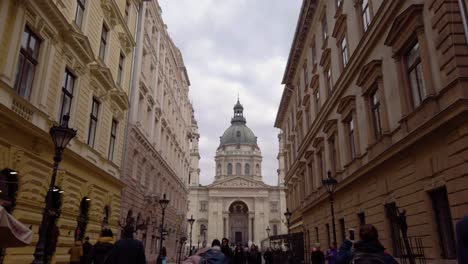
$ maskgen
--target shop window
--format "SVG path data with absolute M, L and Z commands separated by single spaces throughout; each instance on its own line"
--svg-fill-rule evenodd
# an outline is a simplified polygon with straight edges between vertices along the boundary
M 341 241 L 344 242 L 346 239 L 346 233 L 345 222 L 344 218 L 340 218 L 342 219 L 339 219 L 340 233 L 341 237 Z
M 435 222 L 437 226 L 437 231 L 439 238 L 439 242 L 441 253 L 442 258 L 447 259 L 452 259 L 456 258 L 456 245 L 454 237 L 453 221 L 451 214 L 447 191 L 445 187 L 429 192 L 430 197 L 432 202 L 435 219 Z
M 3 169 L 0 173 L 0 205 L 3 206 L 8 213 L 12 213 L 15 207 L 16 203 L 16 196 L 18 189 L 17 172 L 13 170 L 7 169 Z

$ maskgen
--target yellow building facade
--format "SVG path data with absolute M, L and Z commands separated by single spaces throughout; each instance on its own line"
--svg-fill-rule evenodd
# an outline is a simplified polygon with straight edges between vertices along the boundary
M 2 250 L 0 263 L 31 263 L 45 202 L 45 198 L 51 178 L 54 148 L 48 131 L 52 125 L 60 123 L 65 114 L 70 114 L 69 127 L 77 130 L 77 134 L 64 152 L 59 168 L 56 186 L 60 193 L 57 198 L 61 214 L 57 221 L 58 230 L 54 230 L 56 249 L 47 251 L 52 263 L 67 263 L 69 259 L 68 251 L 76 237 L 90 236 L 92 244 L 96 240 L 102 227 L 107 226 L 117 233 L 120 209 L 121 191 L 124 185 L 120 180 L 132 63 L 136 24 L 140 1 L 110 0 L 95 1 L 87 0 L 41 0 L 27 1 L 1 0 L 0 5 L 0 203 L 15 217 L 34 231 L 33 243 L 27 247 Z

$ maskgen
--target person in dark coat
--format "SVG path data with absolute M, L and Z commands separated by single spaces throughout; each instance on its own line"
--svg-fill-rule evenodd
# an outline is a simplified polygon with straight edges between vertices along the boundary
M 457 248 L 457 253 L 458 263 L 468 263 L 468 215 L 466 215 L 466 216 L 457 222 L 456 226 Z
M 125 264 L 129 263 L 136 264 L 146 264 L 145 252 L 144 247 L 142 242 L 133 238 L 134 228 L 132 225 L 127 225 L 124 229 L 122 239 L 116 242 L 110 254 L 108 262 L 107 261 L 104 263 L 121 264 Z
M 248 264 L 261 264 L 261 254 L 258 249 L 258 247 L 254 244 L 252 244 L 248 253 Z
M 90 263 L 97 264 L 102 264 L 106 263 L 106 259 L 108 258 L 110 253 L 114 246 L 113 236 L 113 232 L 109 229 L 105 229 L 101 231 L 101 237 L 99 237 L 96 243 L 93 247 L 90 254 Z
M 362 226 L 361 227 L 359 233 L 360 241 L 354 243 L 354 251 L 351 251 L 353 244 L 350 240 L 345 240 L 341 246 L 338 252 L 336 260 L 336 264 L 347 264 L 358 259 L 366 260 L 370 259 L 377 260 L 386 264 L 399 264 L 390 254 L 385 253 L 385 249 L 378 239 L 378 231 L 373 225 L 367 224 Z
M 269 247 L 268 247 L 263 255 L 264 261 L 265 259 L 265 264 L 273 264 L 273 253 Z
M 93 247 L 93 246 L 89 241 L 89 239 L 88 235 L 85 239 L 85 241 L 82 246 L 83 251 L 83 255 L 81 259 L 81 264 L 87 264 L 91 263 L 90 257 L 91 251 Z
M 324 264 L 325 262 L 325 257 L 323 252 L 321 251 L 320 246 L 318 243 L 312 250 L 311 255 L 311 263 L 314 264 Z
M 227 238 L 223 238 L 222 240 L 221 249 L 222 252 L 225 256 L 227 260 L 227 263 L 232 263 L 233 253 L 229 245 L 229 240 Z
M 233 264 L 244 264 L 245 262 L 243 249 L 241 245 L 237 245 L 234 251 Z

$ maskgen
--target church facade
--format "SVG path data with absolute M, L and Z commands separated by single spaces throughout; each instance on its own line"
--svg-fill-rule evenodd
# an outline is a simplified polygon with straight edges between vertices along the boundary
M 210 244 L 213 239 L 226 237 L 234 244 L 254 244 L 259 245 L 261 241 L 268 238 L 267 227 L 271 229 L 270 235 L 285 234 L 287 230 L 283 214 L 286 210 L 284 187 L 281 172 L 279 175 L 278 186 L 272 186 L 265 184 L 262 180 L 262 154 L 257 144 L 257 137 L 246 125 L 246 120 L 243 114 L 243 107 L 238 100 L 234 108 L 234 115 L 231 121 L 231 125 L 220 138 L 220 144 L 217 149 L 215 159 L 216 173 L 213 183 L 204 186 L 199 183 L 199 173 L 193 173 L 190 180 L 189 195 L 189 218 L 192 214 L 195 221 L 191 236 L 193 246 L 198 247 L 206 243 Z M 190 225 L 188 232 L 190 237 Z

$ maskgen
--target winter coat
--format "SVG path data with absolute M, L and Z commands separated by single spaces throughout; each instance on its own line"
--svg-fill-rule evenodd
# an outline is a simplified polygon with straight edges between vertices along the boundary
M 265 252 L 263 256 L 264 259 L 266 264 L 272 264 L 273 262 L 273 252 L 269 250 L 265 251 Z
M 225 256 L 222 252 L 220 247 L 219 246 L 215 246 L 213 247 L 212 247 L 207 251 L 203 254 L 200 263 L 203 264 L 224 264 L 227 262 L 227 258 Z
M 248 264 L 261 264 L 261 253 L 259 251 L 255 250 L 251 250 L 248 254 Z
M 114 246 L 113 244 L 114 242 L 112 238 L 113 237 L 100 237 L 97 242 L 93 247 L 91 251 L 91 262 L 94 264 L 104 264 Z
M 245 262 L 244 253 L 242 249 L 238 248 L 236 248 L 235 252 L 234 250 L 233 264 L 244 264 Z
M 325 258 L 324 253 L 320 250 L 313 250 L 311 254 L 311 260 L 312 264 L 324 264 L 325 262 Z
M 456 225 L 457 247 L 457 251 L 458 263 L 468 263 L 468 215 L 467 215 L 459 221 Z
M 108 259 L 110 259 L 105 263 L 120 264 L 125 264 L 129 263 L 136 264 L 146 264 L 145 253 L 143 245 L 141 241 L 131 238 L 125 238 L 116 242 L 115 245 L 111 251 Z
M 326 252 L 325 257 L 328 262 L 328 264 L 336 264 L 336 259 L 337 251 L 338 250 L 329 248 Z
M 354 244 L 354 251 L 350 251 L 353 245 L 351 241 L 345 240 L 342 245 L 341 245 L 336 258 L 336 264 L 348 264 L 353 258 L 356 253 L 367 253 L 380 254 L 385 262 L 387 264 L 399 264 L 391 255 L 384 253 L 384 248 L 381 243 L 377 240 L 373 241 L 363 240 L 359 241 Z
M 225 246 L 222 245 L 221 248 L 222 253 L 224 254 L 227 260 L 226 264 L 227 263 L 231 263 L 232 262 L 233 254 L 232 249 L 228 246 L 227 245 Z
M 70 254 L 70 262 L 75 263 L 79 263 L 83 254 L 82 246 L 80 241 L 78 241 L 69 249 L 68 253 Z

